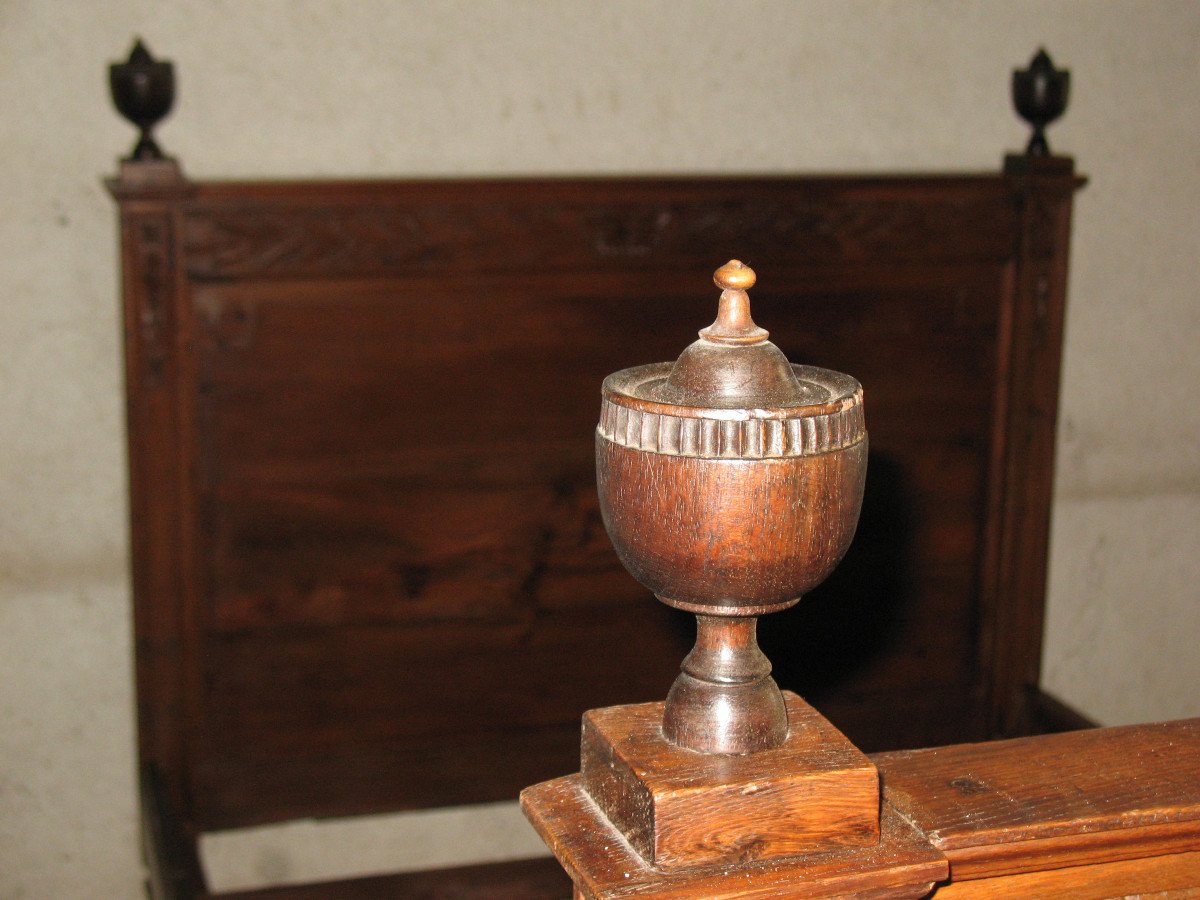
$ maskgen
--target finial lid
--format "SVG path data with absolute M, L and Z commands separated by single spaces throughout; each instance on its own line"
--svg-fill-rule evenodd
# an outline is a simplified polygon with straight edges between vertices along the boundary
M 722 288 L 717 319 L 712 324 L 699 332 L 701 337 L 712 342 L 726 344 L 751 344 L 765 342 L 769 333 L 756 325 L 751 317 L 749 299 L 747 291 L 756 282 L 756 275 L 750 267 L 736 259 L 728 262 L 714 273 L 714 283 Z
M 747 291 L 756 282 L 754 270 L 736 259 L 717 269 L 713 281 L 722 289 L 717 317 L 674 362 L 639 366 L 614 373 L 605 380 L 599 434 L 621 445 L 668 455 L 755 459 L 817 454 L 851 445 L 863 438 L 861 388 L 855 379 L 833 371 L 792 364 L 752 319 Z
M 767 339 L 769 333 L 755 324 L 751 316 L 748 290 L 756 281 L 755 272 L 736 258 L 721 267 L 714 273 L 714 283 L 722 289 L 716 321 L 699 332 L 699 339 L 683 351 L 665 382 L 656 390 L 653 399 L 683 406 L 720 408 L 767 407 L 790 407 L 812 402 L 819 397 L 800 383 L 783 353 Z

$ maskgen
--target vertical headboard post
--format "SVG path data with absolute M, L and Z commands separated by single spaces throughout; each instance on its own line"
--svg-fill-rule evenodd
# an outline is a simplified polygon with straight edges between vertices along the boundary
M 1067 287 L 1067 268 L 1073 195 L 1084 183 L 1070 157 L 1009 155 L 1003 167 L 1017 205 L 1020 245 L 1015 251 L 1011 365 L 1007 378 L 1007 424 L 997 477 L 1005 480 L 1005 507 L 998 512 L 999 541 L 993 590 L 1016 601 L 998 606 L 989 630 L 993 652 L 990 730 L 996 735 L 1016 733 L 1038 727 L 1032 703 L 1040 672 L 1058 400 Z
M 192 542 L 183 537 L 191 522 L 188 485 L 190 409 L 182 388 L 191 342 L 180 236 L 183 204 L 193 188 L 174 160 L 154 159 L 122 162 L 118 177 L 107 181 L 108 190 L 118 202 L 122 275 L 130 494 L 131 543 L 137 550 L 130 563 L 134 604 L 140 763 L 157 772 L 169 801 L 178 808 L 186 808 L 182 777 L 184 720 L 182 677 L 186 670 L 184 608 L 178 598 L 190 597 L 196 588 L 190 560 L 183 558 Z

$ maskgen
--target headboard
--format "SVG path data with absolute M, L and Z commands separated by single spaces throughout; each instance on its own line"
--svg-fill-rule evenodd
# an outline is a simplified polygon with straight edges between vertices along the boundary
M 629 365 L 674 358 L 713 309 L 712 269 L 734 255 L 756 268 L 755 313 L 790 359 L 851 373 L 863 384 L 872 449 L 859 536 L 835 576 L 791 611 L 764 620 L 760 637 L 781 685 L 803 694 L 865 750 L 891 749 L 1029 732 L 1052 704 L 1037 693 L 1056 411 L 1072 196 L 1081 183 L 1067 158 L 1016 156 L 998 174 L 836 177 L 435 179 L 414 181 L 199 182 L 165 158 L 127 161 L 109 187 L 119 202 L 125 312 L 139 748 L 152 815 L 174 807 L 183 835 L 264 822 L 514 798 L 521 787 L 577 768 L 579 717 L 586 708 L 662 698 L 692 640 L 690 618 L 659 605 L 620 567 L 598 518 L 592 444 L 602 376 Z

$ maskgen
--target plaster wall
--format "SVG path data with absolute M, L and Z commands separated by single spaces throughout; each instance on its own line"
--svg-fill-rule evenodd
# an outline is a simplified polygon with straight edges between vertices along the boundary
M 100 183 L 133 138 L 108 105 L 104 66 L 125 54 L 135 32 L 178 66 L 179 100 L 159 139 L 194 177 L 632 172 L 993 170 L 1027 135 L 1008 107 L 1008 73 L 1043 43 L 1074 76 L 1071 109 L 1049 138 L 1092 179 L 1076 206 L 1044 677 L 1046 687 L 1107 724 L 1200 714 L 1200 403 L 1199 304 L 1200 199 L 1200 6 L 1186 0 L 1144 3 L 1097 0 L 890 3 L 873 0 L 664 0 L 457 2 L 156 0 L 0 2 L 1 216 L 0 221 L 0 897 L 136 897 L 140 890 L 135 834 L 124 458 L 114 214 Z M 285 848 L 243 863 L 263 875 L 295 872 L 297 861 Z M 315 842 L 304 858 L 342 854 L 331 842 Z

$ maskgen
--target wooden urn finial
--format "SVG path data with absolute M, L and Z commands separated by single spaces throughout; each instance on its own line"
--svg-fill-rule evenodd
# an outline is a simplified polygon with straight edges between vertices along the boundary
M 171 61 L 155 60 L 140 38 L 137 38 L 126 62 L 109 65 L 109 79 L 111 96 L 118 111 L 139 129 L 139 137 L 127 161 L 147 162 L 161 160 L 165 158 L 152 133 L 154 126 L 169 113 L 174 102 L 175 90 L 174 68 Z
M 857 524 L 864 484 L 867 446 L 860 384 L 848 375 L 790 363 L 751 317 L 747 290 L 756 282 L 753 270 L 736 259 L 718 269 L 713 279 L 722 292 L 717 320 L 675 361 L 622 370 L 606 378 L 596 442 L 599 495 L 603 519 L 624 566 L 663 602 L 698 615 L 698 638 L 668 696 L 662 724 L 663 736 L 677 746 L 704 753 L 741 754 L 781 746 L 789 734 L 786 705 L 756 640 L 756 617 L 789 607 L 827 577 L 847 549 Z
M 881 829 L 878 771 L 869 759 L 796 694 L 780 692 L 756 639 L 757 616 L 790 607 L 827 576 L 844 554 L 855 531 L 864 487 L 867 445 L 860 385 L 846 374 L 791 364 L 751 317 L 748 290 L 756 281 L 753 270 L 735 259 L 716 271 L 715 282 L 722 291 L 717 318 L 675 361 L 620 370 L 605 379 L 595 445 L 601 514 L 619 556 L 631 573 L 664 603 L 697 615 L 698 637 L 665 701 L 592 709 L 583 714 L 579 774 L 529 788 L 521 795 L 524 811 L 571 873 L 579 897 L 625 896 L 633 874 L 641 885 L 665 879 L 684 896 L 704 896 L 713 872 L 735 873 L 746 896 L 776 896 L 773 888 L 823 854 L 870 852 L 887 841 L 881 859 L 911 861 Z M 614 864 L 609 848 L 629 847 L 633 854 Z M 589 844 L 568 839 L 571 827 L 587 833 Z M 598 850 L 595 856 L 575 852 L 585 844 Z
M 1013 71 L 1011 85 L 1013 103 L 1019 115 L 1032 126 L 1033 132 L 1026 149 L 1026 155 L 1032 157 L 1046 157 L 1050 155 L 1050 148 L 1045 135 L 1045 128 L 1064 113 L 1068 104 L 1070 85 L 1070 72 L 1056 68 L 1045 48 L 1039 48 L 1026 69 Z

